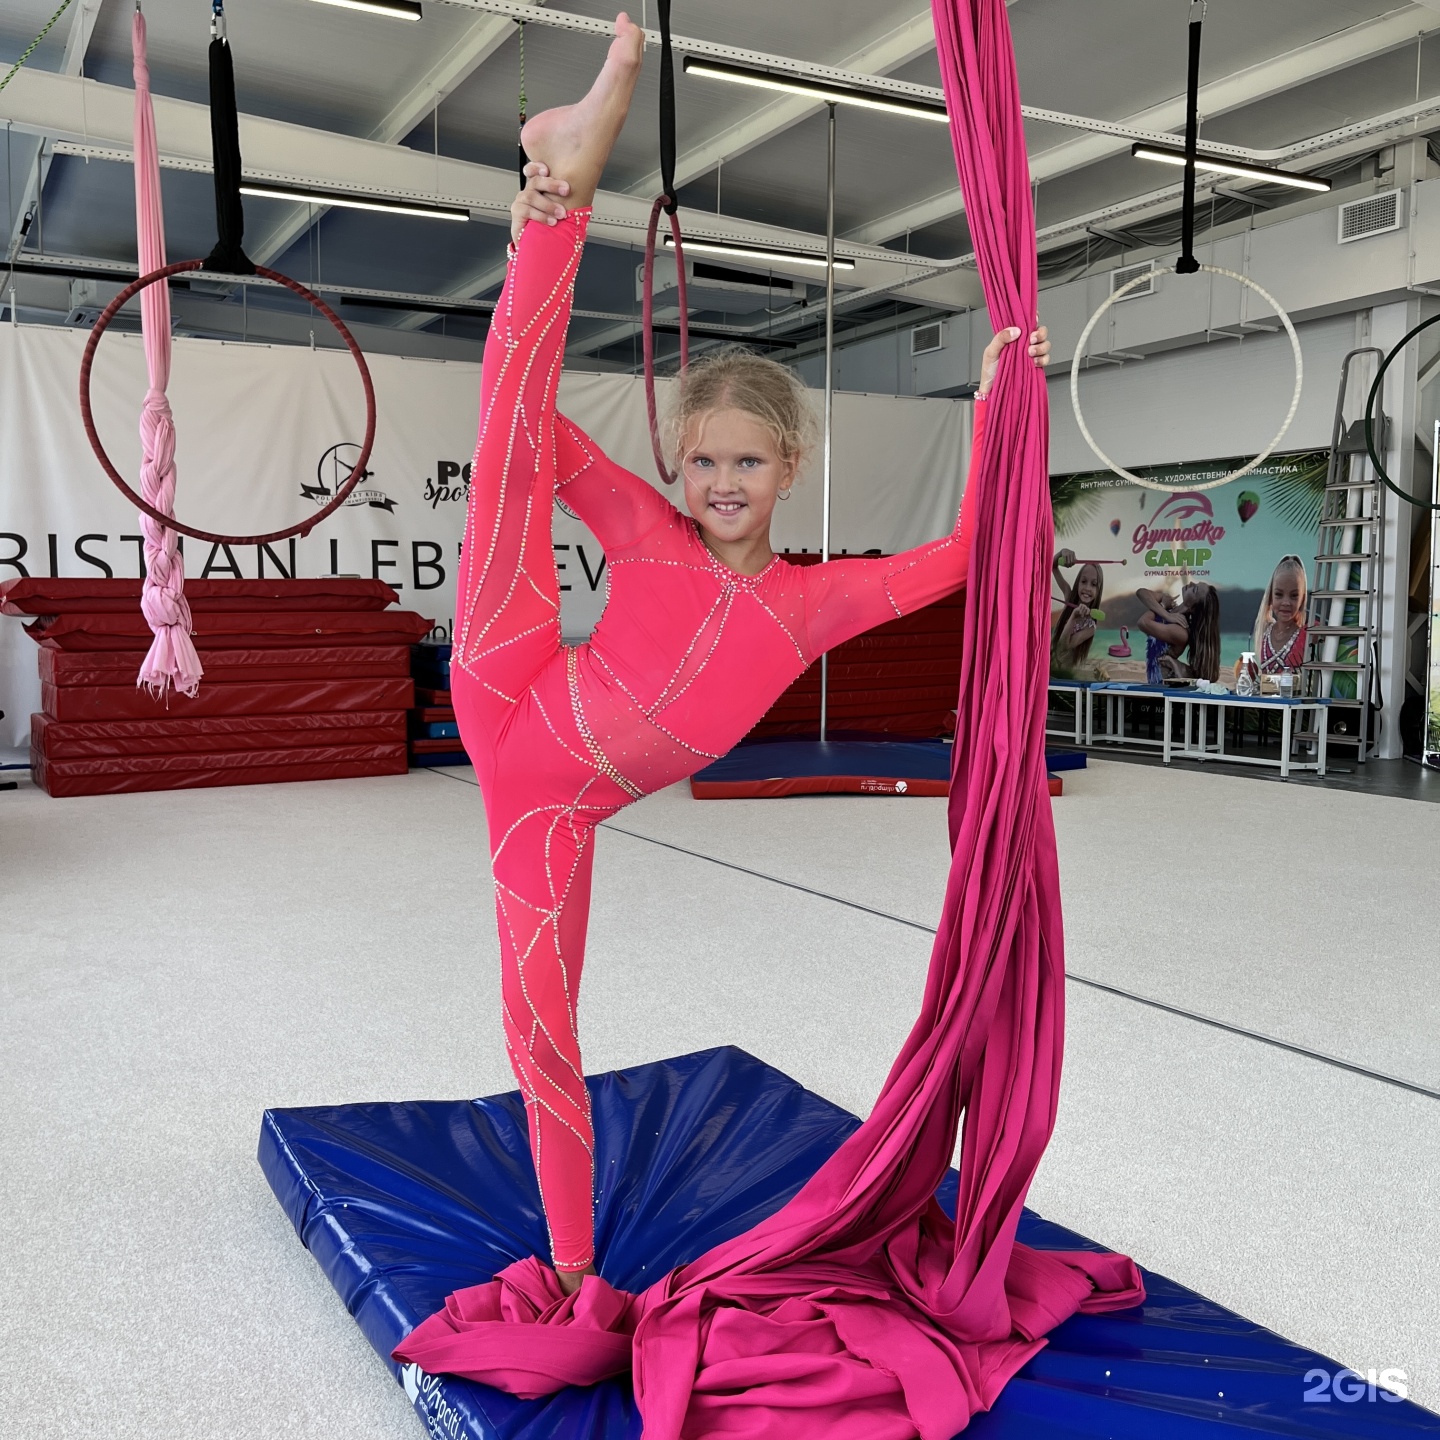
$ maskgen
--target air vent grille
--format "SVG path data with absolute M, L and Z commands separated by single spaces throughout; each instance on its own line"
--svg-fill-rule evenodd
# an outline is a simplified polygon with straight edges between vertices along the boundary
M 1111 291 L 1112 295 L 1129 283 L 1146 276 L 1147 283 L 1138 284 L 1121 299 L 1125 301 L 1152 295 L 1156 293 L 1154 261 L 1148 261 L 1143 263 L 1120 267 L 1111 272 Z
M 937 320 L 912 328 L 911 333 L 911 355 L 916 356 L 941 350 L 944 345 L 944 321 Z
M 1345 244 L 1400 229 L 1404 222 L 1403 191 L 1389 190 L 1365 199 L 1350 202 L 1339 206 L 1338 243 Z

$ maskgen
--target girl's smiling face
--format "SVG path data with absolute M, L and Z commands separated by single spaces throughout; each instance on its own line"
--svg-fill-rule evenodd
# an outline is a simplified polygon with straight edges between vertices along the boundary
M 1291 567 L 1276 574 L 1272 582 L 1271 599 L 1271 612 L 1273 619 L 1285 626 L 1297 622 L 1301 600 L 1301 581 L 1299 573 Z
M 1100 593 L 1100 585 L 1098 573 L 1089 565 L 1082 567 L 1076 581 L 1075 590 L 1076 601 L 1088 607 L 1093 607 L 1098 601 Z
M 796 464 L 779 456 L 773 435 L 760 420 L 744 411 L 727 407 L 697 418 L 686 435 L 682 464 L 687 507 L 701 528 L 716 541 L 735 542 L 768 532 L 776 500 L 793 482 Z

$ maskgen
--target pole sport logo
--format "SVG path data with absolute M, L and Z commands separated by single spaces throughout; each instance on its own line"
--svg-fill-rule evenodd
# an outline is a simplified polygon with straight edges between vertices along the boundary
M 350 478 L 362 447 L 352 442 L 341 442 L 325 450 L 317 464 L 315 486 L 301 484 L 300 494 L 322 508 Z M 391 512 L 397 503 L 379 488 L 367 488 L 365 482 L 371 479 L 375 472 L 367 467 L 345 504 L 345 508 L 364 506 Z

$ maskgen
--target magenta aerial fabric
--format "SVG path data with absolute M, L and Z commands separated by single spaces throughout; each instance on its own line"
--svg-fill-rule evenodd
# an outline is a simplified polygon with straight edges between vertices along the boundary
M 196 693 L 203 671 L 191 634 L 191 612 L 183 594 L 184 565 L 177 534 L 143 513 L 139 522 L 143 533 L 146 574 L 140 606 L 155 636 L 136 680 L 159 696 L 171 686 L 188 696 Z M 149 382 L 140 417 L 141 457 L 140 485 L 142 497 L 159 511 L 173 516 L 175 489 L 175 429 L 166 394 L 171 356 L 170 309 L 167 283 L 147 287 L 140 295 L 142 327 Z M 143 276 L 166 265 L 163 215 L 157 145 L 146 50 L 146 22 L 137 5 L 132 26 L 133 75 L 135 83 L 134 162 L 139 270 Z
M 1021 1206 L 1055 1122 L 1063 1038 L 1063 955 L 1057 869 L 1043 754 L 1048 652 L 1048 569 L 1051 554 L 1045 381 L 1016 344 L 1006 350 L 993 394 L 984 456 L 970 483 L 978 488 L 950 813 L 953 861 L 921 1013 L 867 1121 L 778 1214 L 632 1296 L 591 1277 L 568 1299 L 551 1269 L 532 1257 L 509 1267 L 493 1282 L 456 1293 L 396 1349 L 395 1358 L 532 1396 L 631 1370 L 647 1440 L 723 1435 L 759 1440 L 949 1440 L 993 1400 L 1054 1326 L 1072 1314 L 1128 1308 L 1145 1297 L 1134 1262 L 1113 1254 L 1038 1252 L 1014 1242 Z M 933 0 L 937 39 L 969 222 L 995 327 L 1034 328 L 1037 299 L 1033 215 L 1005 0 Z M 963 1117 L 958 1214 L 952 1224 L 932 1198 L 952 1156 Z

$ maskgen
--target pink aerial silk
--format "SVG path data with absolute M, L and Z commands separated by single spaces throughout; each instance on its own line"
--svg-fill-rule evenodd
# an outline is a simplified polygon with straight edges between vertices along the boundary
M 453 1373 L 529 1397 L 631 1371 L 647 1440 L 726 1434 L 768 1440 L 952 1440 L 1069 1315 L 1129 1308 L 1145 1298 L 1134 1262 L 1114 1254 L 1036 1251 L 1014 1241 L 1023 1202 L 1055 1122 L 1063 1041 L 1064 966 L 1057 865 L 1043 754 L 1048 654 L 1048 579 L 1053 533 L 1048 497 L 1046 383 L 1018 343 L 1003 353 L 983 457 L 970 483 L 978 488 L 950 808 L 953 863 L 920 1015 L 868 1119 L 780 1212 L 633 1296 L 592 1277 L 566 1298 L 552 1270 L 533 1257 L 510 1266 L 492 1282 L 456 1293 L 393 1352 L 430 1373 Z M 1032 329 L 1037 311 L 1034 225 L 1015 70 L 1003 0 L 933 0 L 937 39 L 967 214 L 994 326 Z M 963 1122 L 957 1219 L 950 1222 L 934 1200 Z
M 139 522 L 143 533 L 146 573 L 140 606 L 155 636 L 136 680 L 159 697 L 171 686 L 185 695 L 195 695 L 204 671 L 191 636 L 192 616 L 183 592 L 184 565 L 177 534 L 142 512 Z M 144 500 L 163 514 L 174 515 L 175 478 L 175 427 L 166 395 L 171 356 L 170 309 L 167 283 L 159 282 L 140 292 L 141 319 L 149 382 L 139 422 L 142 452 L 140 486 Z M 146 23 L 137 5 L 132 26 L 133 73 L 135 82 L 134 161 L 139 272 L 145 275 L 166 265 L 163 215 L 157 143 L 146 53 Z

